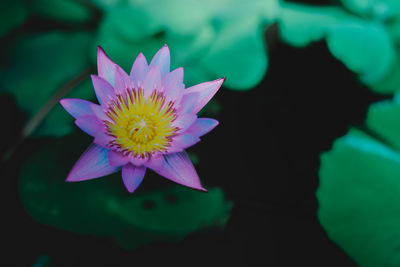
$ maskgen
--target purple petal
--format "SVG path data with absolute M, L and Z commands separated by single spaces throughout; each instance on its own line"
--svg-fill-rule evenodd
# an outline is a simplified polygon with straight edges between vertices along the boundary
M 175 182 L 188 187 L 203 191 L 208 191 L 201 186 L 200 180 L 193 165 L 190 160 L 187 154 L 183 150 L 183 152 L 165 155 L 152 158 L 147 165 L 150 168 L 159 174 Z
M 92 104 L 90 107 L 92 111 L 93 114 L 101 121 L 107 121 L 112 122 L 112 119 L 108 117 L 101 106 L 96 104 Z
M 197 136 L 199 137 L 209 132 L 216 127 L 219 123 L 217 120 L 209 118 L 199 118 L 187 129 L 187 133 L 189 133 L 195 136 Z
M 67 182 L 81 181 L 96 178 L 110 174 L 116 172 L 120 168 L 111 166 L 108 164 L 107 155 L 108 150 L 94 144 L 91 144 L 89 147 L 82 155 L 75 164 L 69 174 L 66 180 Z
M 112 87 L 110 83 L 100 77 L 95 75 L 91 75 L 92 81 L 95 91 L 98 100 L 102 106 L 106 106 L 115 96 L 115 92 L 113 87 Z
M 114 85 L 115 77 L 115 73 L 117 68 L 117 64 L 114 63 L 105 53 L 103 49 L 99 46 L 97 48 L 97 64 L 99 77 L 101 77 L 112 85 Z
M 173 121 L 172 125 L 179 128 L 179 132 L 183 132 L 196 121 L 198 115 L 191 113 L 188 114 L 183 114 L 179 115 L 175 121 Z
M 146 167 L 142 166 L 138 167 L 131 164 L 127 164 L 122 167 L 122 178 L 125 186 L 130 193 L 133 193 L 141 183 L 144 177 L 146 171 Z
M 171 146 L 168 150 L 168 153 L 172 153 L 179 152 L 185 149 L 194 145 L 200 141 L 200 139 L 196 136 L 194 136 L 188 133 L 183 133 L 185 134 L 177 135 L 177 136 L 173 138 L 173 141 Z
M 193 110 L 195 106 L 195 102 L 196 104 L 199 98 L 200 94 L 201 93 L 195 93 L 197 92 L 191 93 L 186 93 L 186 91 L 181 100 L 178 108 L 178 112 L 179 114 L 190 113 L 194 113 Z
M 155 89 L 161 89 L 161 74 L 159 69 L 156 65 L 154 68 L 150 69 L 150 70 L 146 76 L 145 80 L 144 81 L 144 88 L 145 96 L 146 96 L 150 95 L 153 91 Z
M 184 91 L 185 87 L 186 86 L 183 84 L 177 85 L 174 90 L 171 90 L 166 93 L 166 102 L 172 101 L 176 103 L 179 103 L 181 100 L 184 94 L 185 90 Z
M 147 61 L 145 57 L 141 52 L 137 57 L 132 67 L 130 74 L 130 78 L 134 85 L 134 86 L 138 86 L 139 85 L 143 86 L 144 80 L 147 74 L 148 70 L 148 66 Z
M 85 100 L 79 99 L 66 98 L 60 100 L 60 103 L 64 108 L 67 112 L 75 118 L 78 118 L 85 115 L 93 115 L 93 113 L 90 107 L 93 103 Z
M 113 137 L 105 133 L 103 129 L 102 131 L 97 132 L 95 135 L 95 139 L 92 141 L 96 144 L 105 148 L 109 148 L 110 147 L 109 145 L 112 140 L 113 142 Z
M 177 87 L 183 83 L 183 68 L 180 67 L 167 74 L 163 79 L 162 82 L 164 89 L 164 90 L 166 93 L 177 88 Z
M 170 70 L 170 53 L 169 49 L 167 45 L 164 45 L 155 55 L 151 61 L 149 67 L 151 69 L 156 66 L 158 67 L 161 73 L 161 76 L 164 77 Z
M 131 157 L 130 160 L 131 163 L 136 166 L 140 166 L 145 164 L 148 160 L 148 158 L 147 158 Z
M 217 80 L 216 80 L 199 84 L 191 87 L 185 90 L 185 94 L 193 93 L 196 92 L 200 94 L 197 101 L 194 106 L 193 111 L 195 113 L 199 112 L 208 102 L 215 94 L 221 86 L 225 79 L 226 78 L 222 78 Z
M 128 163 L 129 161 L 129 157 L 125 156 L 124 157 L 121 153 L 111 150 L 108 153 L 108 161 L 110 165 L 110 166 L 114 166 L 116 167 L 124 165 Z
M 120 68 L 118 68 L 115 73 L 115 86 L 114 84 L 115 93 L 118 94 L 122 95 L 123 94 L 126 92 L 126 89 L 131 87 L 131 82 L 130 78 L 126 73 L 125 71 Z
M 79 117 L 75 120 L 75 124 L 82 130 L 88 134 L 94 137 L 95 136 L 100 132 L 104 131 L 104 126 L 102 122 L 98 120 L 95 116 L 91 115 L 87 115 Z

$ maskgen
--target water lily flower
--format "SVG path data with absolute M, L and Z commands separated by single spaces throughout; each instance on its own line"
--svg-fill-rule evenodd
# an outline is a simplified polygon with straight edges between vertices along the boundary
M 87 180 L 104 176 L 122 170 L 122 181 L 129 192 L 134 192 L 143 180 L 147 167 L 164 177 L 182 185 L 199 190 L 207 191 L 201 184 L 197 173 L 187 154 L 184 150 L 200 141 L 200 137 L 210 131 L 219 124 L 217 120 L 209 118 L 198 118 L 197 114 L 215 94 L 221 86 L 225 78 L 202 83 L 186 89 L 183 83 L 183 68 L 178 68 L 170 72 L 170 54 L 168 46 L 164 45 L 156 54 L 148 65 L 145 55 L 140 53 L 134 62 L 129 75 L 106 55 L 102 48 L 98 47 L 97 53 L 98 75 L 91 76 L 95 92 L 100 105 L 81 99 L 62 99 L 59 103 L 76 119 L 75 123 L 81 130 L 94 137 L 94 141 L 78 160 L 73 167 L 66 180 L 70 182 Z

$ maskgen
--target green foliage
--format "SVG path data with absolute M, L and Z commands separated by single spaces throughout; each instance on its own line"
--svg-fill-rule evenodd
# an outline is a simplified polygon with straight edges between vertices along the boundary
M 90 20 L 92 16 L 90 9 L 79 0 L 31 0 L 30 5 L 30 10 L 32 13 L 62 21 L 71 22 L 77 23 L 86 22 Z
M 24 22 L 28 14 L 26 6 L 24 0 L 2 0 L 0 3 L 0 16 L 1 20 L 0 27 L 0 37 L 4 35 L 10 31 Z
M 208 227 L 223 227 L 228 217 L 229 205 L 224 199 L 223 192 L 219 188 L 209 189 L 208 193 L 199 192 L 182 186 L 176 186 L 147 193 L 139 190 L 133 195 L 127 192 L 123 185 L 120 172 L 110 176 L 78 183 L 65 183 L 65 178 L 74 162 L 79 156 L 79 138 L 69 136 L 64 138 L 55 140 L 49 146 L 45 147 L 36 153 L 23 165 L 20 177 L 19 189 L 22 202 L 27 212 L 40 223 L 79 233 L 99 236 L 112 237 L 118 244 L 127 249 L 131 249 L 155 241 L 177 241 L 182 239 L 189 233 Z
M 396 0 L 340 0 L 346 8 L 355 13 L 365 17 L 371 17 L 380 20 L 391 19 L 395 17 L 395 16 L 400 17 L 400 1 Z
M 18 105 L 32 117 L 53 95 L 59 89 L 86 68 L 90 66 L 89 49 L 90 43 L 92 39 L 90 34 L 85 32 L 75 33 L 50 32 L 41 34 L 24 36 L 15 43 L 10 52 L 10 65 L 0 70 L 0 82 L 2 90 L 13 95 L 16 99 Z M 72 118 L 63 110 L 59 107 L 55 107 L 35 133 L 37 135 L 46 135 L 61 136 L 70 133 L 73 129 Z M 83 83 L 68 96 L 73 97 L 89 98 L 94 94 L 89 81 Z
M 397 90 L 398 86 L 393 86 L 393 78 L 391 74 L 397 67 L 395 63 L 398 55 L 394 41 L 389 30 L 383 25 L 379 23 L 365 20 L 349 14 L 337 7 L 308 7 L 296 4 L 282 4 L 281 16 L 278 21 L 280 33 L 284 41 L 294 46 L 303 47 L 314 41 L 319 41 L 325 38 L 329 49 L 333 56 L 341 61 L 352 71 L 358 74 L 361 80 L 373 90 L 380 93 L 391 93 Z M 396 71 L 396 80 L 398 76 Z
M 400 207 L 399 203 L 400 195 L 400 147 L 398 122 L 400 117 L 400 102 L 396 100 L 377 103 L 370 107 L 366 121 L 368 127 L 378 139 L 374 138 L 367 134 L 357 130 L 352 130 L 343 137 L 336 140 L 331 151 L 325 153 L 321 155 L 320 184 L 317 193 L 319 205 L 318 215 L 320 222 L 330 238 L 334 241 L 361 266 L 400 266 L 400 255 L 398 249 L 400 245 Z
M 277 6 L 276 1 L 253 1 L 242 5 L 240 1 L 230 0 L 216 2 L 211 5 L 206 1 L 173 1 L 163 2 L 151 0 L 147 1 L 133 1 L 129 2 L 117 1 L 115 5 L 108 5 L 103 2 L 95 1 L 105 11 L 105 17 L 101 23 L 95 44 L 104 47 L 115 60 L 127 70 L 131 68 L 132 60 L 140 51 L 148 57 L 154 54 L 165 42 L 170 46 L 173 67 L 183 66 L 187 72 L 185 81 L 188 86 L 198 83 L 226 76 L 228 77 L 225 85 L 233 89 L 244 90 L 249 89 L 257 85 L 264 76 L 267 66 L 267 57 L 263 34 L 265 23 L 271 19 L 272 15 L 265 10 Z

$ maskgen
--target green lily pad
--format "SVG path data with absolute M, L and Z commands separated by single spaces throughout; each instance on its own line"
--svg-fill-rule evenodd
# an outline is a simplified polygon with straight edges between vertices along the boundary
M 243 5 L 241 1 L 229 0 L 210 4 L 210 1 L 169 1 L 161 4 L 157 1 L 144 1 L 120 2 L 110 5 L 99 3 L 105 14 L 100 26 L 94 45 L 101 45 L 117 63 L 127 70 L 131 68 L 134 57 L 140 52 L 150 59 L 160 47 L 167 43 L 170 48 L 173 68 L 183 66 L 187 72 L 185 82 L 187 86 L 227 76 L 226 86 L 233 89 L 244 90 L 252 88 L 262 80 L 267 68 L 267 56 L 263 33 L 266 26 L 275 17 L 271 10 L 277 13 L 278 7 L 277 2 L 253 1 L 249 4 Z
M 202 59 L 204 66 L 209 72 L 213 73 L 218 77 L 228 77 L 224 85 L 232 89 L 241 90 L 246 90 L 254 87 L 262 80 L 267 69 L 267 62 L 266 45 L 264 41 L 264 28 L 260 23 L 260 18 L 256 16 L 252 17 L 243 16 L 242 18 L 235 18 L 233 21 L 229 20 L 222 22 L 214 40 L 208 52 Z
M 344 6 L 353 12 L 362 16 L 374 18 L 378 20 L 382 20 L 394 18 L 396 16 L 400 16 L 400 2 L 397 0 L 341 0 Z
M 368 128 L 385 140 L 385 142 L 390 144 L 394 148 L 400 152 L 400 122 L 399 124 L 400 116 L 400 99 L 398 95 L 392 100 L 382 101 L 372 105 L 371 106 L 368 111 L 366 122 Z
M 32 0 L 30 3 L 31 12 L 36 14 L 58 20 L 77 23 L 87 22 L 91 19 L 92 15 L 91 11 L 87 5 L 83 4 L 83 1 L 75 0 Z
M 349 15 L 345 14 L 340 8 L 334 7 L 314 7 L 304 5 L 284 3 L 281 8 L 279 18 L 278 17 L 279 32 L 282 39 L 289 44 L 296 47 L 304 47 L 313 42 L 322 40 L 326 35 L 330 28 L 334 27 L 343 21 L 349 19 Z
M 400 161 L 400 128 L 396 127 L 400 119 L 400 102 L 398 98 L 391 101 L 384 101 L 372 105 L 368 112 L 366 123 L 369 130 L 373 132 L 375 138 L 361 131 L 352 129 L 349 133 L 335 141 L 332 150 L 321 155 L 321 165 L 319 173 L 320 183 L 317 193 L 319 205 L 318 215 L 320 222 L 330 238 L 361 266 L 400 266 L 400 230 L 398 226 L 400 222 Z
M 91 41 L 91 35 L 85 32 L 77 33 L 70 33 L 52 32 L 42 34 L 25 36 L 17 42 L 10 52 L 10 66 L 0 70 L 0 79 L 1 89 L 15 97 L 18 105 L 32 117 L 61 87 L 90 66 L 89 48 Z M 39 135 L 45 135 L 60 136 L 68 134 L 72 131 L 72 120 L 68 114 L 57 106 L 51 113 L 48 121 L 45 119 L 40 127 L 34 134 Z M 94 94 L 89 82 L 82 84 L 74 91 L 68 96 L 89 98 Z
M 24 22 L 27 16 L 27 9 L 24 0 L 2 0 L 0 3 L 0 15 L 1 19 L 0 30 L 0 36 L 2 36 L 14 28 L 18 26 Z
M 100 178 L 82 182 L 68 183 L 64 181 L 69 170 L 84 148 L 78 146 L 82 143 L 75 137 L 69 136 L 56 140 L 36 153 L 23 165 L 20 175 L 19 191 L 22 203 L 28 213 L 36 220 L 43 224 L 82 234 L 111 237 L 121 246 L 127 249 L 131 249 L 153 241 L 164 242 L 179 241 L 192 232 L 209 227 L 223 227 L 228 219 L 229 206 L 221 189 L 213 188 L 207 193 L 197 191 L 178 185 L 165 189 L 149 192 L 141 192 L 141 188 L 134 194 L 128 193 L 123 186 L 120 173 Z M 146 175 L 151 174 L 149 169 Z
M 389 75 L 389 84 L 393 78 L 390 76 L 396 66 L 397 54 L 394 43 L 391 38 L 392 33 L 379 23 L 371 22 L 354 16 L 337 7 L 313 7 L 296 4 L 284 4 L 282 6 L 280 18 L 278 19 L 279 29 L 282 39 L 286 42 L 297 47 L 303 47 L 315 41 L 319 41 L 325 38 L 329 49 L 333 56 L 344 63 L 350 70 L 358 74 L 362 82 L 370 86 L 372 90 L 381 93 L 387 93 L 394 92 L 395 88 L 392 87 L 385 81 Z
M 340 60 L 351 70 L 359 74 L 362 81 L 368 84 L 373 84 L 383 79 L 391 70 L 394 65 L 396 57 L 396 52 L 388 33 L 385 28 L 377 24 L 359 21 L 354 23 L 344 23 L 333 28 L 328 32 L 327 39 L 328 48 L 333 55 Z

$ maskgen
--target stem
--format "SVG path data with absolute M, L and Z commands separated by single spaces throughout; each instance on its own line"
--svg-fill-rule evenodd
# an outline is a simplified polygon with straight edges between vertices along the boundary
M 61 87 L 52 95 L 49 99 L 37 112 L 25 125 L 22 130 L 20 136 L 16 142 L 6 151 L 2 157 L 2 162 L 7 161 L 14 153 L 24 140 L 30 136 L 37 128 L 43 120 L 52 109 L 56 105 L 60 99 L 68 93 L 75 87 L 81 83 L 92 71 L 92 67 L 88 67 L 82 71 Z

